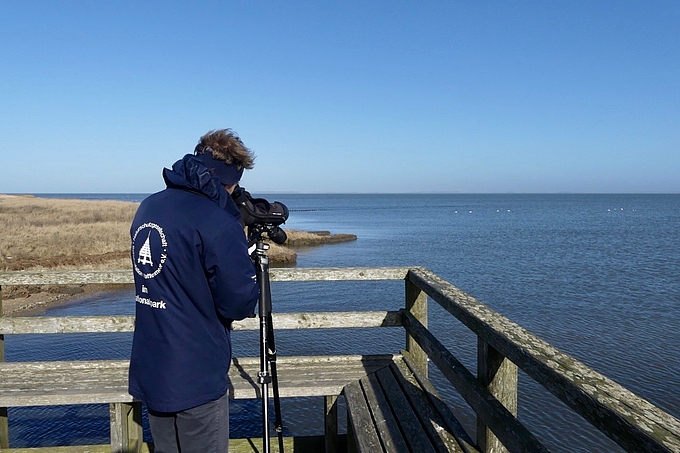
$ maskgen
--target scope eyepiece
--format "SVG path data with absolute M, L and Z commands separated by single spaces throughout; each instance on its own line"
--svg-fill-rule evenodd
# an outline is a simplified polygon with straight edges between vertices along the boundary
M 232 198 L 240 210 L 246 227 L 255 224 L 270 224 L 276 226 L 283 224 L 288 219 L 289 213 L 288 209 L 283 203 L 277 202 L 270 203 L 265 198 L 255 198 L 251 197 L 250 193 L 240 186 L 237 186 L 232 193 Z

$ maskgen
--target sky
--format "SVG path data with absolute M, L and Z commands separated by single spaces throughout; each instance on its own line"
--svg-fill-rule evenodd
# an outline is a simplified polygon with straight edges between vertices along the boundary
M 680 193 L 680 2 L 676 0 L 434 1 L 294 1 L 63 1 L 2 0 L 0 12 L 0 193 L 151 193 L 165 188 L 160 172 L 191 151 L 204 132 L 231 127 L 257 156 L 255 168 L 245 173 L 241 185 L 256 193 Z

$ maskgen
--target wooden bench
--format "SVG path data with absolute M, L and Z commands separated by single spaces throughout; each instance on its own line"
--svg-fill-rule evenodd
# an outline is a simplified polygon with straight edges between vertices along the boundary
M 111 452 L 135 452 L 148 451 L 149 447 L 143 443 L 141 402 L 135 400 L 127 391 L 129 360 L 85 360 L 79 361 L 0 362 L 0 408 L 86 404 L 110 404 Z M 372 355 L 304 356 L 300 357 L 279 356 L 277 362 L 281 398 L 320 396 L 327 397 L 328 415 L 337 417 L 335 401 L 345 385 L 391 364 L 396 356 L 392 354 Z M 85 316 L 81 317 L 30 317 L 22 318 L 0 317 L 0 335 L 72 333 L 132 332 L 135 320 L 130 316 Z M 274 314 L 274 322 L 277 328 L 323 328 L 352 323 L 361 325 L 388 326 L 398 325 L 400 315 L 396 312 L 364 312 L 360 321 L 345 313 L 301 314 Z M 229 374 L 230 386 L 229 392 L 232 399 L 257 399 L 262 397 L 258 376 L 260 365 L 260 357 L 236 358 L 232 360 Z M 234 324 L 235 330 L 250 330 L 258 328 L 258 319 L 252 318 Z M 332 433 L 327 432 L 330 443 L 337 441 L 337 424 L 327 417 Z M 7 430 L 0 429 L 0 450 L 8 447 Z
M 113 361 L 33 362 L 12 362 L 0 363 L 0 407 L 14 407 L 86 404 L 110 404 L 110 419 L 112 452 L 142 451 L 141 403 L 135 400 L 127 393 L 128 371 L 128 360 Z M 338 395 L 347 383 L 387 366 L 393 361 L 393 355 L 371 356 L 280 357 L 277 362 L 281 397 L 300 397 Z M 230 371 L 230 398 L 235 399 L 253 399 L 261 397 L 261 386 L 257 383 L 259 368 L 259 358 L 238 358 L 233 361 Z
M 411 368 L 403 358 L 397 357 L 391 365 L 361 378 L 345 386 L 343 392 L 347 404 L 348 452 L 388 452 L 392 453 L 411 452 L 415 453 L 460 452 L 470 453 L 479 451 L 475 446 L 447 405 L 443 402 L 430 382 Z

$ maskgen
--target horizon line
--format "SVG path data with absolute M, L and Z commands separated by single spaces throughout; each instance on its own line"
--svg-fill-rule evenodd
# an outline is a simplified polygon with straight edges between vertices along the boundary
M 476 192 L 446 191 L 424 191 L 402 192 L 313 192 L 291 191 L 261 191 L 260 193 L 275 195 L 680 195 L 680 192 L 587 192 L 565 191 L 543 192 L 517 192 L 513 191 L 501 192 Z M 25 196 L 30 195 L 38 196 L 41 195 L 150 195 L 159 191 L 149 192 L 109 192 L 97 191 L 95 192 L 0 192 L 0 195 Z

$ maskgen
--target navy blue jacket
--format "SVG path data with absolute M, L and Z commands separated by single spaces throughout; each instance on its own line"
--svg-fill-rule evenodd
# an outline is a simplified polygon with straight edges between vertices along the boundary
M 195 156 L 188 155 L 163 172 L 167 188 L 145 199 L 140 205 L 131 226 L 132 245 L 131 250 L 136 291 L 136 317 L 129 374 L 129 393 L 157 412 L 176 412 L 203 404 L 223 396 L 227 392 L 228 380 L 227 374 L 231 360 L 231 342 L 228 327 L 231 320 L 242 319 L 253 314 L 259 295 L 254 266 L 249 257 L 243 228 L 239 221 L 239 210 L 221 184 Z

